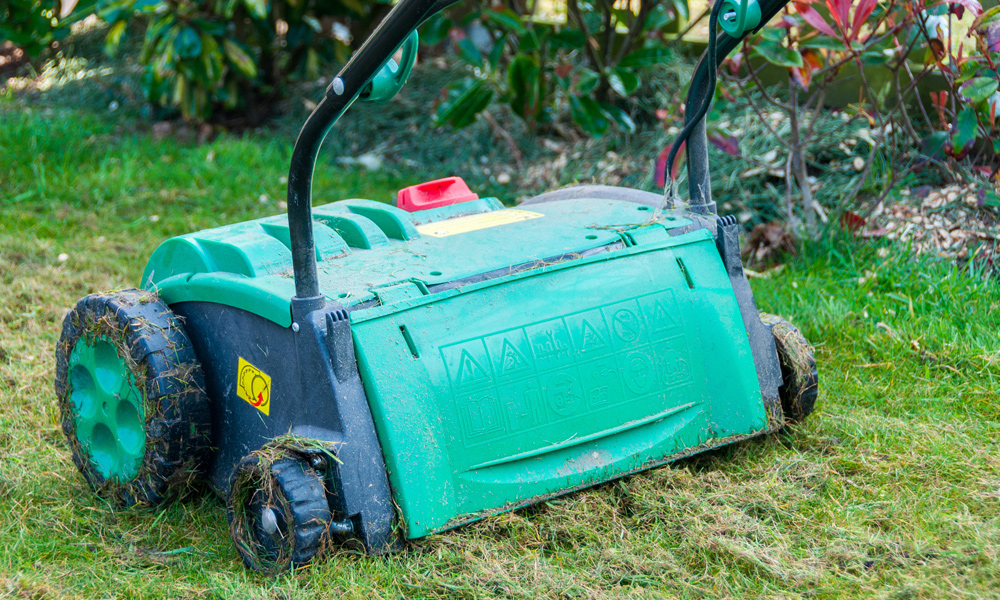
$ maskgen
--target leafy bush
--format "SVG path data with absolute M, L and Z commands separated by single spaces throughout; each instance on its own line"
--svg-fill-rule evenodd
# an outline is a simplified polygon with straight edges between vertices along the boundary
M 1000 7 L 994 7 L 977 18 L 962 38 L 971 41 L 974 51 L 968 54 L 964 52 L 955 53 L 953 45 L 945 49 L 940 42 L 932 46 L 934 60 L 946 75 L 953 90 L 957 89 L 961 109 L 956 116 L 953 111 L 947 111 L 947 99 L 938 94 L 935 104 L 935 111 L 952 117 L 953 125 L 945 145 L 948 153 L 954 158 L 959 159 L 969 154 L 980 140 L 988 140 L 993 151 L 1000 155 L 1000 129 L 997 122 L 997 117 L 1000 110 L 1000 82 L 997 68 L 1000 63 Z M 937 35 L 934 41 L 947 36 Z
M 60 0 L 0 0 L 0 42 L 9 41 L 31 56 L 36 56 L 53 42 L 63 38 L 68 32 L 67 26 L 59 20 L 61 8 Z
M 533 129 L 544 128 L 571 136 L 563 127 L 567 121 L 586 134 L 600 137 L 612 127 L 634 132 L 634 95 L 639 88 L 644 68 L 672 59 L 673 51 L 662 43 L 664 30 L 676 29 L 678 20 L 687 16 L 687 0 L 636 0 L 624 8 L 610 0 L 567 0 L 565 24 L 548 23 L 536 18 L 539 2 L 506 1 L 459 16 L 441 16 L 429 22 L 421 33 L 425 43 L 436 44 L 449 37 L 454 43 L 457 56 L 470 75 L 446 88 L 436 112 L 436 122 L 461 128 L 470 124 L 496 100 L 507 105 Z M 461 27 L 479 23 L 486 27 L 488 38 L 477 43 Z
M 103 0 L 99 5 L 99 15 L 111 25 L 107 35 L 106 48 L 111 53 L 116 52 L 128 30 L 145 31 L 139 60 L 146 67 L 143 82 L 148 99 L 161 105 L 176 107 L 186 119 L 198 120 L 210 117 L 215 110 L 241 108 L 273 98 L 292 77 L 317 78 L 322 58 L 345 60 L 353 36 L 345 21 L 364 29 L 380 12 L 381 0 Z
M 835 115 L 824 105 L 828 95 L 846 73 L 857 80 L 859 99 L 842 114 L 848 121 L 864 124 L 857 130 L 867 151 L 856 154 L 846 167 L 857 172 L 857 183 L 844 198 L 852 200 L 864 191 L 873 194 L 877 206 L 905 176 L 930 167 L 943 169 L 950 179 L 963 159 L 994 175 L 992 149 L 1000 150 L 1000 143 L 982 144 L 982 140 L 996 140 L 1000 82 L 995 67 L 1000 59 L 1000 8 L 973 19 L 983 11 L 977 0 L 887 0 L 795 0 L 772 26 L 744 44 L 743 50 L 728 61 L 728 80 L 738 88 L 738 98 L 753 110 L 785 151 L 786 158 L 752 156 L 746 160 L 785 179 L 787 220 L 795 224 L 802 216 L 806 231 L 815 232 L 818 218 L 825 220 L 828 210 L 812 200 L 817 177 L 829 169 L 819 158 L 829 154 L 830 121 Z M 784 91 L 767 84 L 761 72 L 766 65 L 786 72 Z M 715 145 L 730 153 L 740 154 L 739 144 L 724 131 L 716 133 Z M 929 94 L 930 107 L 921 91 L 935 77 L 939 89 Z M 801 208 L 796 211 L 790 195 L 798 188 Z M 774 116 L 781 117 L 781 131 L 776 130 Z

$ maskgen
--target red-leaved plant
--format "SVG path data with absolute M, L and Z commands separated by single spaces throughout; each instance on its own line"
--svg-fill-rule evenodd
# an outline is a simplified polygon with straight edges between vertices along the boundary
M 842 209 L 865 191 L 874 195 L 874 206 L 883 200 L 903 177 L 917 169 L 938 166 L 953 174 L 955 165 L 961 160 L 996 178 L 994 151 L 1000 153 L 997 131 L 997 114 L 1000 109 L 1000 7 L 984 13 L 978 0 L 794 0 L 780 16 L 727 61 L 722 75 L 737 91 L 720 90 L 723 99 L 748 105 L 784 151 L 784 156 L 743 157 L 761 171 L 780 176 L 785 181 L 785 212 L 789 223 L 803 226 L 807 235 L 814 234 L 831 209 Z M 861 127 L 863 142 L 869 146 L 866 157 L 856 156 L 851 164 L 857 173 L 855 186 L 839 206 L 821 206 L 813 199 L 813 190 L 820 184 L 810 173 L 822 174 L 824 166 L 814 161 L 814 150 L 822 147 L 836 117 L 846 120 L 841 127 Z M 857 101 L 838 114 L 827 106 L 828 94 L 835 85 L 843 86 L 847 75 L 858 84 Z M 723 152 L 740 156 L 739 146 L 727 131 L 714 131 L 711 142 Z M 785 71 L 784 83 L 775 88 L 774 70 Z M 933 76 L 938 76 L 930 95 L 924 93 Z M 893 150 L 900 148 L 916 149 L 903 156 Z M 879 177 L 872 176 L 874 163 L 880 162 Z M 967 12 L 976 18 L 970 28 Z M 799 202 L 793 201 L 797 189 Z

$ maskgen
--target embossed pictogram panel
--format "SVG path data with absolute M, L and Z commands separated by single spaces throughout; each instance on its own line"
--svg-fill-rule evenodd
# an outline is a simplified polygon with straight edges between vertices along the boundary
M 608 411 L 649 398 L 669 404 L 668 390 L 691 384 L 691 359 L 687 338 L 677 314 L 677 302 L 671 289 L 620 302 L 611 303 L 561 317 L 529 324 L 443 347 L 440 351 L 449 379 L 453 411 L 461 425 L 462 443 L 470 448 L 598 412 Z

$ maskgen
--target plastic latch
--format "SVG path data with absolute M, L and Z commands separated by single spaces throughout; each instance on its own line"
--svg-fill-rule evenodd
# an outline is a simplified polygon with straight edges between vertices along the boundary
M 624 233 L 626 245 L 631 246 L 660 243 L 669 240 L 671 236 L 668 229 L 661 224 L 657 223 L 649 226 L 645 226 L 634 229 L 626 230 Z
M 379 301 L 381 305 L 387 305 L 406 300 L 423 296 L 427 294 L 426 288 L 422 283 L 413 281 L 403 281 L 386 284 L 370 289 Z
M 423 183 L 405 188 L 398 192 L 397 201 L 397 207 L 408 212 L 414 212 L 471 201 L 479 199 L 478 195 L 472 192 L 464 181 L 459 177 L 450 177 L 442 179 Z

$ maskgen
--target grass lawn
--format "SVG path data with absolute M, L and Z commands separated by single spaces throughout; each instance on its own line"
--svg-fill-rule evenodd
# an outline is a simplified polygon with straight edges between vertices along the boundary
M 62 317 L 81 295 L 137 283 L 147 255 L 167 236 L 277 213 L 292 140 L 285 134 L 224 135 L 203 146 L 153 138 L 133 117 L 0 100 L 0 596 L 32 598 L 474 598 L 505 597 L 580 598 L 847 598 L 1000 597 L 1000 341 L 1000 295 L 997 283 L 934 261 L 912 259 L 903 248 L 862 246 L 843 238 L 814 244 L 780 271 L 752 281 L 760 308 L 790 318 L 817 345 L 822 390 L 818 411 L 797 430 L 741 444 L 422 540 L 386 559 L 339 552 L 301 573 L 270 580 L 245 570 L 230 542 L 222 503 L 208 494 L 160 510 L 116 510 L 93 496 L 75 469 L 57 423 L 53 355 Z M 375 173 L 340 168 L 326 157 L 317 172 L 317 202 L 353 197 L 388 198 L 398 188 L 434 175 L 431 163 Z

